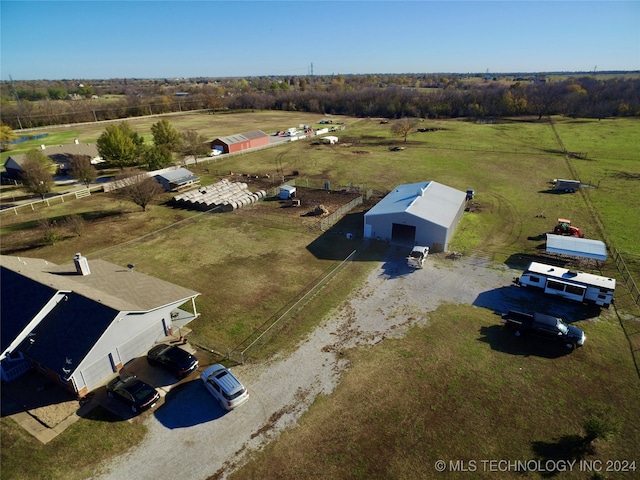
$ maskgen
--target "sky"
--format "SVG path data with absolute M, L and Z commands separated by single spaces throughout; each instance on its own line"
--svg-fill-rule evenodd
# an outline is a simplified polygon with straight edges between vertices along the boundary
M 211 77 L 284 76 L 404 73 L 534 73 L 568 71 L 640 70 L 640 1 L 517 0 L 497 2 L 485 0 L 411 1 L 342 0 L 280 1 L 214 1 L 113 0 L 109 1 L 0 1 L 0 80 Z

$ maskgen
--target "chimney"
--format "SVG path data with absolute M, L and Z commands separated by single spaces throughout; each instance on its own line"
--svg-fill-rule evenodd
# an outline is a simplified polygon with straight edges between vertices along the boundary
M 74 263 L 78 274 L 85 276 L 91 274 L 90 269 L 88 264 L 88 260 L 79 253 L 77 253 L 74 258 Z
M 78 138 L 74 139 L 74 144 L 78 145 L 79 144 L 79 140 L 77 139 Z
M 42 149 L 40 150 L 45 150 L 46 148 L 44 144 L 41 144 L 40 148 Z

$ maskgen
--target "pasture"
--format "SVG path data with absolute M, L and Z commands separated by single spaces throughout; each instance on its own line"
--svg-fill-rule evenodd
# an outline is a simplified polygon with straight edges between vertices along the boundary
M 354 367 L 332 398 L 320 398 L 299 427 L 271 446 L 236 478 L 271 477 L 285 464 L 292 466 L 282 478 L 295 478 L 301 472 L 343 472 L 342 479 L 383 477 L 422 478 L 440 453 L 452 458 L 470 458 L 469 449 L 481 444 L 478 457 L 526 457 L 535 441 L 540 448 L 581 432 L 573 411 L 585 396 L 594 395 L 594 404 L 608 402 L 618 410 L 625 426 L 618 440 L 597 447 L 610 458 L 627 458 L 638 450 L 640 423 L 637 410 L 624 409 L 638 400 L 638 379 L 624 334 L 616 322 L 608 320 L 589 325 L 600 342 L 561 359 L 527 359 L 525 379 L 512 369 L 513 357 L 497 355 L 477 341 L 477 330 L 491 326 L 489 315 L 470 307 L 452 305 L 436 311 L 429 325 L 374 349 L 352 352 Z M 433 180 L 458 189 L 475 189 L 474 209 L 464 215 L 449 249 L 503 263 L 538 253 L 542 234 L 551 230 L 557 217 L 568 217 L 590 237 L 621 251 L 631 263 L 640 256 L 640 244 L 634 236 L 640 225 L 640 165 L 637 148 L 638 119 L 580 120 L 554 118 L 555 132 L 548 121 L 521 119 L 482 123 L 459 120 L 425 120 L 416 126 L 436 130 L 411 134 L 405 143 L 376 119 L 339 118 L 346 126 L 336 146 L 300 141 L 253 153 L 219 158 L 193 167 L 207 185 L 231 172 L 270 175 L 272 179 L 298 171 L 296 181 L 373 190 L 377 199 L 399 184 Z M 201 317 L 189 326 L 197 343 L 233 348 L 349 254 L 360 242 L 363 213 L 372 203 L 350 212 L 333 230 L 356 232 L 356 240 L 310 228 L 302 222 L 279 222 L 277 211 L 264 216 L 255 206 L 235 213 L 210 215 L 169 207 L 166 196 L 146 213 L 112 195 L 99 194 L 18 214 L 1 213 L 1 253 L 44 258 L 55 263 L 68 263 L 76 252 L 120 264 L 134 263 L 137 270 L 200 292 L 197 303 Z M 344 300 L 384 251 L 375 248 L 364 255 L 299 314 L 283 335 L 276 336 L 254 361 L 290 347 Z M 177 129 L 193 128 L 209 138 L 257 129 L 269 132 L 304 123 L 317 127 L 318 115 L 276 112 L 256 112 L 232 114 L 194 114 L 167 117 Z M 37 225 L 42 218 L 61 220 L 71 214 L 81 215 L 87 224 L 81 236 L 66 233 L 55 245 L 45 244 Z M 105 125 L 87 125 L 51 130 L 50 144 L 96 141 Z M 3 418 L 2 445 L 12 444 L 12 454 L 25 459 L 31 450 L 46 452 L 53 446 L 41 446 L 13 433 Z M 548 193 L 551 178 L 576 178 L 593 186 L 572 194 Z M 78 444 L 56 459 L 54 467 L 37 466 L 49 472 L 64 472 L 72 479 Z M 118 423 L 104 426 L 126 444 L 140 438 Z M 147 140 L 155 117 L 128 121 Z M 387 378 L 372 375 L 383 362 L 398 366 L 399 377 Z M 524 397 L 530 415 L 514 424 L 501 420 L 512 417 Z M 537 403 L 531 395 L 548 378 L 553 378 Z M 586 159 L 565 155 L 562 144 L 569 152 L 586 152 Z M 339 426 L 345 433 L 341 440 L 328 435 Z M 87 427 L 87 419 L 70 428 L 70 434 Z M 608 275 L 617 276 L 610 261 L 604 267 Z M 390 146 L 405 146 L 403 151 L 389 151 Z M 383 394 L 401 385 L 391 398 Z M 455 333 L 445 328 L 454 319 Z M 584 405 L 578 410 L 584 414 L 592 405 Z M 67 432 L 55 441 L 64 443 Z M 555 419 L 552 429 L 542 428 Z M 632 306 L 626 313 L 638 315 Z M 367 402 L 353 402 L 366 396 Z

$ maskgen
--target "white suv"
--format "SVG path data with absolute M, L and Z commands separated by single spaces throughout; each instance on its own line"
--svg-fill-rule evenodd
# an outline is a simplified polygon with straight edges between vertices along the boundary
M 222 365 L 216 364 L 205 369 L 202 373 L 200 377 L 205 387 L 220 403 L 223 408 L 227 410 L 231 410 L 244 403 L 249 399 L 249 395 L 248 391 L 236 377 L 226 368 Z

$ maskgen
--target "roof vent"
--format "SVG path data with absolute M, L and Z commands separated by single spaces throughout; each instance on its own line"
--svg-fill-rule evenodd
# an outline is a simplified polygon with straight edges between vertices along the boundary
M 85 276 L 91 274 L 87 258 L 82 256 L 80 253 L 77 253 L 74 258 L 74 263 L 76 268 L 76 272 L 81 275 Z

